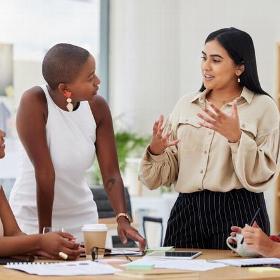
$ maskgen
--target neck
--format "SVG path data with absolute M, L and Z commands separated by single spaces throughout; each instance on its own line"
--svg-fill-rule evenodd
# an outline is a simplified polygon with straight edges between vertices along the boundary
M 219 89 L 211 90 L 207 95 L 208 99 L 210 99 L 219 102 L 229 102 L 234 99 L 240 96 L 242 89 L 240 86 L 236 86 L 238 87 L 233 87 L 229 89 Z
M 53 90 L 48 86 L 47 86 L 49 94 L 55 104 L 63 110 L 67 111 L 66 105 L 67 105 L 66 97 L 62 93 L 57 90 Z M 72 98 L 72 102 L 74 109 L 78 106 L 78 102 L 75 101 L 74 102 Z

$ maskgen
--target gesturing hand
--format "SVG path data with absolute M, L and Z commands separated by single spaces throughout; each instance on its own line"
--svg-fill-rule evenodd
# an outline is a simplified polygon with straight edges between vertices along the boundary
M 164 117 L 161 115 L 158 120 L 154 123 L 153 128 L 153 134 L 151 142 L 149 148 L 151 153 L 155 155 L 157 155 L 162 154 L 167 147 L 175 145 L 180 141 L 178 140 L 170 141 L 170 139 L 171 131 L 167 131 L 165 134 L 163 133 L 164 127 L 163 128 Z
M 237 108 L 237 104 L 235 101 L 232 106 L 232 110 L 230 114 L 227 114 L 223 112 L 214 105 L 215 104 L 210 103 L 212 110 L 207 109 L 207 108 L 203 110 L 204 114 L 199 113 L 196 115 L 204 121 L 199 123 L 201 124 L 200 125 L 207 128 L 215 130 L 229 140 L 227 141 L 234 143 L 239 141 L 241 136 L 241 132 L 240 128 L 238 112 Z

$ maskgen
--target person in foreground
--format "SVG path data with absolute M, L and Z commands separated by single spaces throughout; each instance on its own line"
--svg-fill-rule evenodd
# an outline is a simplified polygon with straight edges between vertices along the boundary
M 145 248 L 145 239 L 131 226 L 126 207 L 123 182 L 119 170 L 111 115 L 110 110 L 106 102 L 102 97 L 97 95 L 100 81 L 96 74 L 96 65 L 94 57 L 85 49 L 71 44 L 62 43 L 54 46 L 46 53 L 42 65 L 42 74 L 48 85 L 37 86 L 27 90 L 22 96 L 17 114 L 17 128 L 19 137 L 25 149 L 23 156 L 22 171 L 15 183 L 10 196 L 10 204 L 20 227 L 28 233 L 42 232 L 43 228 L 51 226 L 62 227 L 76 236 L 79 241 L 84 239 L 80 228 L 85 224 L 93 224 L 98 223 L 98 216 L 96 204 L 93 199 L 87 180 L 86 172 L 93 164 L 96 154 L 101 172 L 104 186 L 116 215 L 120 239 L 125 243 L 128 237 L 139 242 L 141 250 Z
M 256 222 L 251 226 L 246 225 L 246 226 L 242 228 L 235 226 L 230 227 L 232 231 L 231 235 L 233 236 L 237 233 L 241 233 L 244 237 L 244 242 L 249 250 L 251 250 L 265 257 L 271 257 L 280 258 L 280 237 L 275 235 L 268 236 L 268 235 L 263 232 Z
M 208 34 L 202 53 L 201 67 L 203 84 L 198 93 L 182 97 L 176 105 L 170 117 L 165 124 L 162 116 L 154 123 L 152 140 L 143 157 L 139 176 L 143 183 L 151 189 L 164 185 L 175 184 L 175 190 L 180 193 L 170 214 L 166 232 L 164 245 L 180 247 L 226 249 L 227 247 L 225 240 L 230 233 L 230 227 L 234 224 L 242 227 L 252 219 L 256 209 L 261 208 L 256 221 L 264 231 L 269 234 L 270 226 L 263 193 L 268 187 L 272 185 L 278 174 L 279 156 L 279 113 L 274 100 L 261 87 L 258 76 L 254 46 L 252 39 L 248 33 L 235 28 L 224 28 Z
M 84 250 L 75 243 L 74 238 L 71 234 L 64 232 L 55 232 L 44 234 L 39 234 L 27 235 L 22 232 L 19 227 L 12 212 L 1 185 L 0 190 L 0 257 L 6 256 L 21 255 L 25 254 L 40 255 L 51 259 L 60 258 L 59 255 L 60 252 L 67 254 L 69 259 L 76 259 Z M 0 130 L 0 158 L 3 158 L 5 155 L 4 132 Z

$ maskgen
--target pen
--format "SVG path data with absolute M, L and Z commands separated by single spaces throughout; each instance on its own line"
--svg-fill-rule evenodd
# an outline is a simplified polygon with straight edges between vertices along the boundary
M 260 211 L 260 208 L 258 208 L 255 213 L 249 225 L 252 226 L 256 218 Z M 242 244 L 243 244 L 244 238 L 243 236 L 240 242 Z
M 131 263 L 133 261 L 129 256 L 125 255 L 124 255 L 126 259 L 130 261 Z

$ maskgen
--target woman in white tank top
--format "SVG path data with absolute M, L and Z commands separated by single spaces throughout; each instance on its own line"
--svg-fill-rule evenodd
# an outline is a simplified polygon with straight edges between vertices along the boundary
M 103 98 L 97 95 L 99 80 L 95 73 L 95 61 L 92 55 L 85 49 L 68 44 L 58 44 L 51 48 L 45 56 L 42 67 L 43 76 L 47 82 L 46 86 L 31 88 L 23 94 L 17 114 L 17 130 L 25 151 L 23 155 L 22 170 L 11 192 L 10 203 L 20 227 L 28 233 L 41 232 L 45 226 L 63 227 L 82 240 L 81 225 L 98 222 L 97 208 L 86 180 L 86 171 L 93 163 L 96 152 L 105 188 L 117 216 L 119 236 L 126 243 L 126 236 L 140 242 L 140 247 L 144 249 L 145 241 L 131 225 L 126 210 L 123 184 L 118 165 L 111 115 L 108 105 Z

